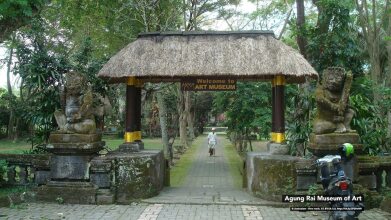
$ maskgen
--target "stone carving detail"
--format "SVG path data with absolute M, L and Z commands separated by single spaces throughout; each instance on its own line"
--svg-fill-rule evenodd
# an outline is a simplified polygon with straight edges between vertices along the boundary
M 58 110 L 54 113 L 59 129 L 59 133 L 68 133 L 91 134 L 96 133 L 96 126 L 94 114 L 93 100 L 93 96 L 91 88 L 88 84 L 86 78 L 82 75 L 78 73 L 74 72 L 70 72 L 66 74 L 66 84 L 62 95 L 63 109 Z
M 343 68 L 335 67 L 329 67 L 323 73 L 322 80 L 318 85 L 316 91 L 317 115 L 314 122 L 314 132 L 317 134 L 352 132 L 350 128 L 350 123 L 355 112 L 349 107 L 349 95 L 352 83 L 352 73 L 347 71 L 347 74 Z

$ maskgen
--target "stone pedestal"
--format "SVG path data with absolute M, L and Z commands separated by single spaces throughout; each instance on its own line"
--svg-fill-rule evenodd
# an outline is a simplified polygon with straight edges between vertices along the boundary
M 293 194 L 296 190 L 296 172 L 295 165 L 300 159 L 296 157 L 285 155 L 250 154 L 247 154 L 246 167 L 248 190 L 255 195 L 267 200 L 271 200 L 281 202 L 281 195 L 286 194 Z
M 269 142 L 267 145 L 267 149 L 269 153 L 269 154 L 274 155 L 288 155 L 289 153 L 289 149 L 288 145 L 280 143 Z
M 49 137 L 49 143 L 47 146 L 47 150 L 52 153 L 56 155 L 93 155 L 100 151 L 103 147 L 105 143 L 101 139 L 101 134 L 73 134 L 55 133 L 51 133 Z
M 89 163 L 92 157 L 83 155 L 52 155 L 50 163 L 51 167 L 50 172 L 50 176 L 52 180 L 60 181 L 61 180 L 67 181 L 68 180 L 77 180 L 82 181 L 89 180 L 89 169 L 90 165 Z
M 136 152 L 125 152 L 118 150 L 109 153 L 106 157 L 113 160 L 114 162 L 115 177 L 114 188 L 116 192 L 116 202 L 122 204 L 129 204 L 132 202 L 140 199 L 149 198 L 158 194 L 163 187 L 164 183 L 164 174 L 165 164 L 163 151 L 155 150 L 147 150 Z
M 315 155 L 319 157 L 322 157 L 326 155 L 333 155 L 338 154 L 338 148 L 340 144 L 350 143 L 354 146 L 355 154 L 358 155 L 363 153 L 363 145 L 361 144 L 359 135 L 355 131 L 350 133 L 339 133 L 319 134 L 311 133 L 310 136 L 309 146 L 309 150 Z
M 50 144 L 47 145 L 47 149 L 53 154 L 50 158 L 50 180 L 46 185 L 42 186 L 37 189 L 37 199 L 48 202 L 60 202 L 82 204 L 96 204 L 96 199 L 98 186 L 91 183 L 90 180 L 90 173 L 91 159 L 103 148 L 104 144 L 100 134 L 77 134 L 57 133 L 53 132 L 49 138 Z
M 124 143 L 120 145 L 118 150 L 121 152 L 137 152 L 141 150 L 144 150 L 144 143 L 140 141 L 135 141 L 137 142 L 125 143 Z

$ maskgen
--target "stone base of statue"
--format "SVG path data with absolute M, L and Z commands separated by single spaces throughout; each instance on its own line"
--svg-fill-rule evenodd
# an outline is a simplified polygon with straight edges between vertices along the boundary
M 310 133 L 309 150 L 310 152 L 319 157 L 322 157 L 326 155 L 333 155 L 338 154 L 338 149 L 339 145 L 346 143 L 350 143 L 354 146 L 355 154 L 357 155 L 363 153 L 363 146 L 360 141 L 360 138 L 357 132 L 350 132 L 346 133 L 336 133 L 320 134 Z
M 105 142 L 101 141 L 101 134 L 74 134 L 62 133 L 52 132 L 49 137 L 49 143 L 47 146 L 48 151 L 54 154 L 64 154 L 68 155 L 79 154 L 77 155 L 86 154 L 90 155 L 96 153 L 103 149 Z
M 101 139 L 101 134 L 76 134 L 56 133 L 52 133 L 49 138 L 50 144 L 47 145 L 47 149 L 53 154 L 50 160 L 50 176 L 51 180 L 60 181 L 88 181 L 90 178 L 89 171 L 91 159 L 102 149 L 105 143 Z
M 101 134 L 82 134 L 68 133 L 52 132 L 49 138 L 50 143 L 47 146 L 48 151 L 52 153 L 50 160 L 50 181 L 45 185 L 37 188 L 37 198 L 42 201 L 49 202 L 59 202 L 81 204 L 96 204 L 97 191 L 99 186 L 91 183 L 91 175 L 90 173 L 91 161 L 103 147 L 105 142 L 101 141 Z

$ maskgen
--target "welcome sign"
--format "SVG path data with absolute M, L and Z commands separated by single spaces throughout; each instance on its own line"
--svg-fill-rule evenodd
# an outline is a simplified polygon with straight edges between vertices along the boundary
M 181 79 L 181 89 L 184 91 L 232 91 L 236 90 L 236 79 L 218 78 L 185 78 Z

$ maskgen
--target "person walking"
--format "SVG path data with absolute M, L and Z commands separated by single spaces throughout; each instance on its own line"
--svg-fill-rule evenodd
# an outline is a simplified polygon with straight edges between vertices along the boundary
M 208 142 L 209 152 L 210 156 L 215 155 L 215 147 L 217 144 L 217 135 L 215 131 L 215 130 L 214 126 L 211 130 L 212 130 L 208 135 Z

